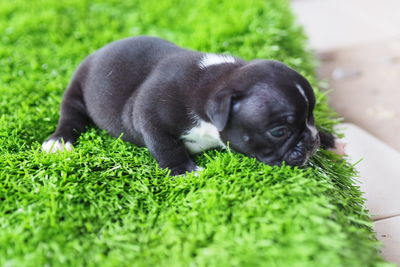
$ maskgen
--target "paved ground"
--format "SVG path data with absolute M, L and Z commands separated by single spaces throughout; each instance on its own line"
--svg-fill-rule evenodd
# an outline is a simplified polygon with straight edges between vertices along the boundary
M 353 124 L 342 124 L 338 126 L 345 134 L 344 142 L 347 143 L 346 150 L 349 155 L 349 159 L 351 163 L 356 164 L 360 176 L 357 182 L 366 199 L 366 205 L 375 223 L 374 228 L 377 233 L 377 238 L 383 242 L 384 246 L 382 252 L 384 257 L 388 260 L 400 264 L 400 199 L 398 191 L 400 187 L 400 179 L 398 179 L 400 158 L 400 153 L 357 126 Z M 365 158 L 362 162 L 357 163 L 361 158 Z M 385 160 L 380 159 L 385 158 Z
M 398 0 L 292 0 L 292 5 L 295 11 L 298 15 L 299 20 L 304 26 L 310 38 L 310 42 L 311 46 L 319 51 L 334 50 L 360 44 L 390 39 L 394 37 L 398 37 L 400 33 L 400 15 L 399 17 L 400 4 Z
M 367 200 L 367 207 L 373 216 L 378 238 L 385 244 L 382 253 L 385 258 L 400 265 L 400 196 L 397 191 L 400 185 L 400 21 L 400 1 L 396 0 L 292 0 L 293 7 L 310 38 L 310 45 L 315 51 L 321 62 L 319 73 L 321 79 L 328 81 L 330 92 L 330 103 L 346 121 L 353 124 L 342 124 L 343 130 L 346 135 L 347 151 L 352 162 L 356 162 L 363 158 L 362 162 L 357 165 L 360 175 L 360 186 Z
M 320 52 L 319 56 L 321 60 L 320 77 L 328 81 L 331 92 L 330 97 L 330 103 L 347 121 L 358 125 L 394 148 L 400 151 L 400 38 L 398 39 L 389 39 L 385 41 L 380 41 L 324 52 Z

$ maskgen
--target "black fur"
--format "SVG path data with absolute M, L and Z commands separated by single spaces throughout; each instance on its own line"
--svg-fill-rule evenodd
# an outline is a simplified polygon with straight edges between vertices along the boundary
M 209 122 L 216 126 L 223 141 L 229 143 L 233 149 L 269 164 L 280 164 L 283 160 L 292 165 L 301 165 L 318 147 L 320 138 L 324 147 L 333 147 L 333 135 L 321 133 L 312 138 L 309 126 L 314 124 L 312 113 L 315 101 L 311 86 L 301 75 L 278 61 L 256 60 L 249 62 L 236 58 L 234 63 L 213 65 L 206 68 L 199 68 L 199 62 L 205 54 L 199 52 L 187 50 L 159 38 L 142 36 L 121 40 L 107 45 L 85 59 L 76 72 L 64 96 L 61 108 L 61 116 L 56 131 L 49 139 L 60 139 L 73 143 L 89 124 L 93 123 L 116 137 L 123 133 L 123 139 L 138 145 L 147 147 L 157 160 L 161 168 L 170 168 L 173 175 L 195 170 L 196 166 L 192 160 L 181 138 L 182 134 L 195 126 L 194 115 L 205 122 Z M 270 129 L 283 123 L 291 134 L 284 140 L 271 139 Z M 307 102 L 294 84 L 301 85 L 307 98 Z

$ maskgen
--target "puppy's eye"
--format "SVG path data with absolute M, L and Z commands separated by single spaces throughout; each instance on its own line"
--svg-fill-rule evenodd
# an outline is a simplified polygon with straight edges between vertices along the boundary
M 280 126 L 281 127 L 277 127 L 273 129 L 268 132 L 271 137 L 280 139 L 286 137 L 288 134 L 288 129 L 286 127 Z

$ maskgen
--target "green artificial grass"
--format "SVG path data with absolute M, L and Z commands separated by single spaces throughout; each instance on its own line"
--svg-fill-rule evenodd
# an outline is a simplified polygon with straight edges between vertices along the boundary
M 90 53 L 112 41 L 135 35 L 152 35 L 165 38 L 184 47 L 211 52 L 225 52 L 248 59 L 264 58 L 281 60 L 307 76 L 316 88 L 313 57 L 305 48 L 305 36 L 296 23 L 285 0 L 208 0 L 192 1 L 158 0 L 103 1 L 73 0 L 14 0 L 0 3 L 0 265 L 5 266 L 375 266 L 388 264 L 381 259 L 359 189 L 353 185 L 354 168 L 327 151 L 319 151 L 305 168 L 271 167 L 231 151 L 210 151 L 196 157 L 196 163 L 206 168 L 199 176 L 169 177 L 168 171 L 159 169 L 147 150 L 111 137 L 105 132 L 92 128 L 80 138 L 73 152 L 47 155 L 41 152 L 40 145 L 55 129 L 63 91 L 80 61 Z M 318 102 L 315 113 L 319 127 L 330 130 L 336 121 L 327 105 L 326 96 L 317 91 Z

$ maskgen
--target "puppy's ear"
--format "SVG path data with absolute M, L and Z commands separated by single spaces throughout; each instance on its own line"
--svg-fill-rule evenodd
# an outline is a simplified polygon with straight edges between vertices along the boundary
M 209 118 L 211 122 L 219 130 L 217 131 L 222 131 L 226 126 L 229 118 L 231 107 L 232 102 L 232 98 L 234 97 L 233 93 L 227 90 L 223 90 L 218 92 L 212 96 L 210 100 L 206 104 L 206 113 Z

